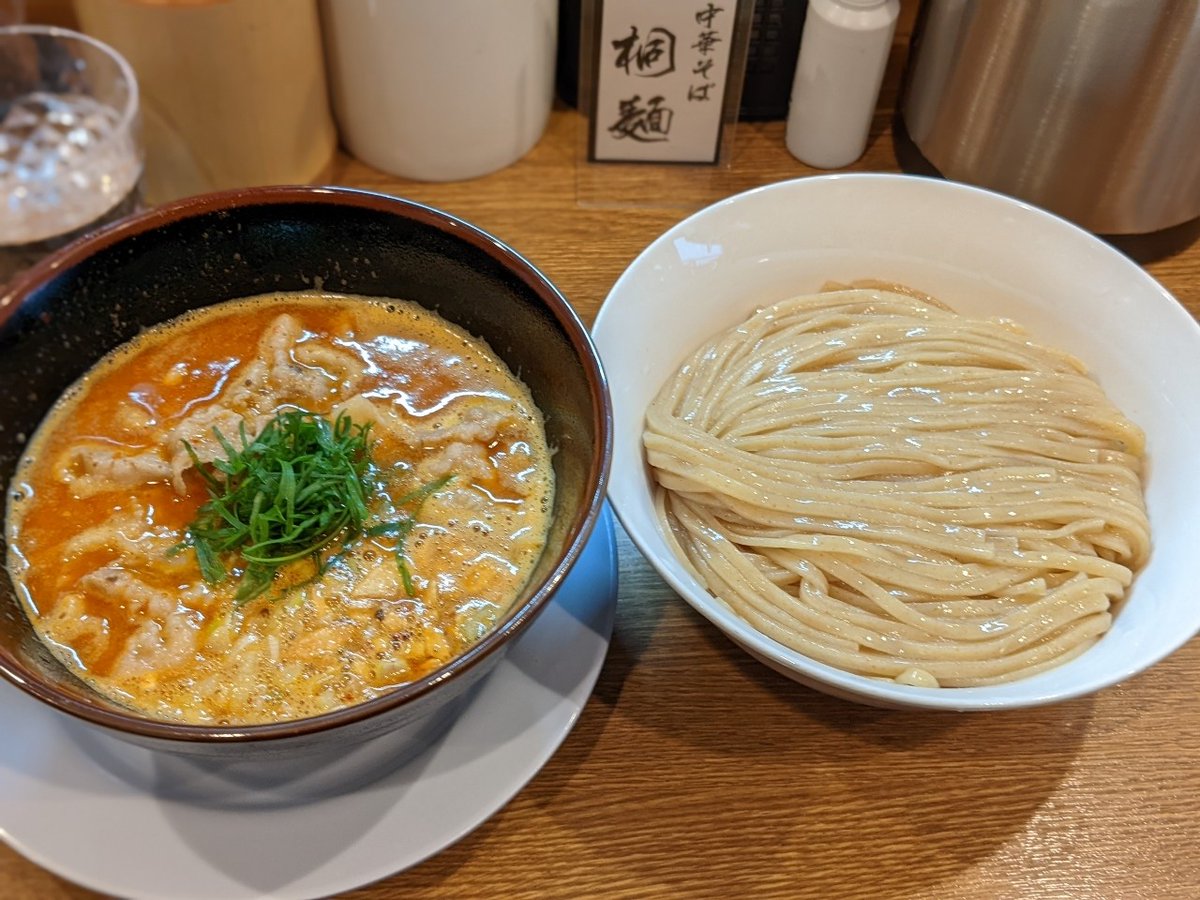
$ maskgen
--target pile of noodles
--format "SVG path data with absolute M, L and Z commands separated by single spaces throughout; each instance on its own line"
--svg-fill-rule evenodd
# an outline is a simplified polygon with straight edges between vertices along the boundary
M 1085 651 L 1109 628 L 1113 610 L 1148 555 L 1150 537 L 1140 478 L 1145 439 L 1071 356 L 1034 344 L 1011 322 L 967 319 L 929 300 L 880 290 L 842 290 L 791 299 L 769 307 L 703 347 L 669 380 L 647 412 L 644 446 L 657 483 L 656 507 L 675 549 L 712 593 L 758 631 L 808 657 L 856 673 L 922 686 L 962 687 L 1010 681 L 1059 665 Z

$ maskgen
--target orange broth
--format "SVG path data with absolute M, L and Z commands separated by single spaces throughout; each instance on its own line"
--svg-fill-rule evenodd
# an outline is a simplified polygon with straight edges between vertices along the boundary
M 220 305 L 160 326 L 113 353 L 65 394 L 34 437 L 8 494 L 9 569 L 39 634 L 65 663 L 104 694 L 155 717 L 213 724 L 246 724 L 307 716 L 361 701 L 429 673 L 465 650 L 491 628 L 517 596 L 544 547 L 554 480 L 541 417 L 527 390 L 486 345 L 422 307 L 398 301 L 318 295 L 278 294 Z M 172 553 L 209 495 L 199 474 L 179 453 L 184 438 L 213 459 L 212 422 L 237 447 L 236 421 L 253 437 L 265 421 L 286 408 L 370 421 L 374 479 L 368 508 L 382 520 L 398 515 L 397 499 L 441 476 L 453 478 L 411 513 L 417 522 L 403 547 L 390 537 L 358 537 L 327 552 L 324 573 L 308 558 L 281 568 L 267 594 L 240 606 L 234 600 L 240 569 L 220 584 L 205 583 L 191 549 Z M 399 572 L 398 553 L 411 570 L 411 596 Z

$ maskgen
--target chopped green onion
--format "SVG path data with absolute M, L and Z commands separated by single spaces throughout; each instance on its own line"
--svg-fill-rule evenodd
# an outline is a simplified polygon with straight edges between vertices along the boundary
M 395 506 L 412 510 L 396 520 L 367 525 L 372 469 L 370 424 L 358 425 L 343 413 L 332 423 L 316 413 L 293 409 L 278 414 L 250 441 L 243 422 L 239 427 L 240 450 L 215 427 L 213 431 L 226 456 L 204 464 L 189 442 L 183 443 L 210 496 L 188 528 L 183 541 L 168 551 L 173 555 L 190 546 L 194 550 L 202 578 L 213 585 L 228 577 L 228 566 L 241 566 L 242 576 L 233 600 L 238 607 L 269 591 L 279 567 L 311 555 L 319 577 L 357 535 L 395 537 L 397 561 L 406 593 L 412 597 L 416 592 L 403 548 L 421 504 L 455 477 L 447 474 L 400 497 Z M 343 550 L 322 564 L 321 552 L 341 536 Z

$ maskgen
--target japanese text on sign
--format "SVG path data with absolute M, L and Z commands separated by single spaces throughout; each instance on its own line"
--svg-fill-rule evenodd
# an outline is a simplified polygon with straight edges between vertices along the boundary
M 603 161 L 632 161 L 715 162 L 718 154 L 736 0 L 713 2 L 697 0 L 604 0 L 601 6 L 592 130 L 592 158 Z

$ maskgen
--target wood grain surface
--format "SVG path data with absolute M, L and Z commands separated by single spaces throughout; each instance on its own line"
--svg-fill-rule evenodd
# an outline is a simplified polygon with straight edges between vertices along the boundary
M 1200 896 L 1200 651 L 1197 639 L 1145 674 L 1095 696 L 1033 711 L 973 715 L 882 711 L 849 704 L 800 687 L 751 660 L 673 595 L 622 534 L 620 598 L 611 649 L 593 696 L 560 751 L 509 805 L 464 840 L 409 871 L 347 895 L 363 900 L 496 897 L 703 898 L 1191 898 Z M 328 181 L 381 190 L 429 203 L 470 220 L 516 247 L 555 281 L 589 323 L 622 269 L 655 237 L 712 197 L 812 172 L 785 152 L 782 122 L 739 124 L 730 168 L 699 177 L 686 193 L 665 190 L 654 168 L 642 171 L 639 201 L 604 202 L 604 184 L 581 163 L 581 119 L 573 109 L 556 108 L 544 138 L 526 158 L 494 176 L 457 184 L 403 182 L 339 155 Z M 1200 228 L 1194 225 L 1121 245 L 1200 317 Z M 853 171 L 920 170 L 893 128 L 893 114 L 913 10 L 907 4 L 868 152 Z M 93 897 L 0 846 L 0 899 Z

